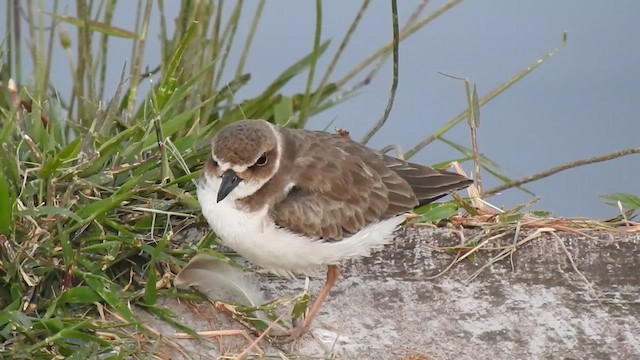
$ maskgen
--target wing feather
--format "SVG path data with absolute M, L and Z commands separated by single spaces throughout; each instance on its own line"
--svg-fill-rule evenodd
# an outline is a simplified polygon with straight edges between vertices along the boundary
M 295 156 L 290 157 L 291 164 L 280 165 L 292 170 L 288 175 L 293 185 L 288 193 L 272 207 L 270 214 L 278 226 L 287 228 L 296 233 L 329 241 L 336 241 L 352 235 L 373 222 L 392 217 L 410 211 L 423 202 L 430 202 L 452 191 L 468 186 L 471 181 L 464 176 L 432 169 L 374 152 L 359 144 L 343 137 L 322 132 L 283 129 L 283 134 L 286 138 L 287 151 Z

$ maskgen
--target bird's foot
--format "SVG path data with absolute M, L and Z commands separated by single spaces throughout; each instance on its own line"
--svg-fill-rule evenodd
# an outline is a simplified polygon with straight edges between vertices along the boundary
M 274 334 L 275 337 L 277 337 L 279 342 L 285 343 L 289 343 L 293 342 L 303 336 L 309 329 L 310 322 L 309 322 L 305 321 L 298 323 L 294 322 L 291 328 L 285 331 Z

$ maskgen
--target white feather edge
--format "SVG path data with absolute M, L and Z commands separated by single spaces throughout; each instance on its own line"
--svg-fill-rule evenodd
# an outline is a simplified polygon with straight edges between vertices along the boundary
M 229 264 L 223 260 L 214 257 L 208 254 L 200 253 L 193 257 L 181 272 L 177 274 L 174 280 L 174 287 L 181 289 L 185 289 L 194 288 L 206 295 L 208 299 L 247 306 L 256 307 L 266 302 L 260 290 L 256 280 L 240 269 Z M 258 311 L 258 316 L 262 319 L 263 314 Z

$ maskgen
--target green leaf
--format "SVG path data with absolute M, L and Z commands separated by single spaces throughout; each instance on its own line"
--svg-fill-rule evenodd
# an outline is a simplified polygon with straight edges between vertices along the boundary
M 309 293 L 305 292 L 302 296 L 295 304 L 292 310 L 292 317 L 293 319 L 297 319 L 301 317 L 303 315 L 307 308 L 309 303 L 310 297 Z
M 4 326 L 9 322 L 12 317 L 12 312 L 16 311 L 20 308 L 21 302 L 22 302 L 20 297 L 18 297 L 11 303 L 6 305 L 1 311 L 0 309 L 0 327 Z M 1 333 L 0 331 L 0 335 L 1 337 Z
M 251 74 L 247 73 L 248 74 L 243 74 L 224 85 L 224 87 L 219 90 L 218 96 L 224 98 L 232 98 L 237 91 L 248 83 L 251 78 Z
M 190 25 L 186 32 L 182 37 L 170 60 L 159 87 L 157 91 L 157 103 L 158 109 L 163 109 L 168 99 L 172 96 L 176 89 L 177 79 L 176 72 L 189 43 L 194 33 L 198 27 L 198 23 L 194 20 Z
M 9 114 L 4 113 L 4 109 L 0 108 L 0 111 L 2 111 L 3 120 L 2 122 L 3 126 L 0 129 L 0 144 L 5 144 L 13 133 L 15 125 L 15 116 L 9 117 Z M 1 45 L 5 45 L 4 40 Z M 0 59 L 2 55 L 0 52 Z M 0 70 L 2 65 L 0 63 Z
M 62 225 L 58 223 L 58 227 L 60 231 L 60 243 L 62 248 L 64 264 L 67 269 L 71 269 L 75 257 L 75 253 L 73 245 L 70 240 L 69 233 L 68 231 L 62 231 Z
M 12 232 L 13 217 L 12 210 L 14 201 L 10 193 L 8 183 L 7 185 L 7 180 L 4 175 L 4 171 L 2 166 L 0 166 L 0 234 L 10 236 Z
M 89 304 L 101 301 L 101 298 L 99 294 L 88 286 L 78 286 L 73 288 L 66 290 L 60 297 L 58 301 L 58 305 L 69 304 L 67 303 L 78 304 Z
M 114 136 L 109 139 L 105 142 L 98 148 L 98 152 L 100 153 L 101 157 L 108 157 L 106 153 L 109 153 L 118 148 L 131 139 L 136 138 L 142 135 L 145 131 L 139 126 L 135 125 L 123 131 L 119 132 Z
M 38 217 L 50 215 L 60 215 L 65 216 L 74 220 L 80 223 L 83 219 L 71 211 L 67 209 L 54 206 L 42 206 L 37 208 L 31 208 L 19 211 L 17 215 L 23 216 Z
M 40 319 L 34 323 L 34 329 L 45 329 L 52 332 L 58 332 L 65 328 L 68 328 L 70 323 L 74 321 L 75 319 L 64 321 L 60 317 L 56 318 Z
M 8 181 L 9 184 L 21 184 L 21 178 L 18 161 L 15 156 L 16 149 L 13 143 L 4 143 L 0 142 L 1 149 L 0 152 L 0 171 L 4 171 L 3 178 Z
M 279 102 L 275 104 L 274 109 L 274 115 L 275 123 L 279 125 L 284 125 L 290 121 L 293 117 L 293 102 L 291 97 L 282 96 Z
M 81 148 L 81 139 L 82 138 L 78 137 L 61 150 L 54 156 L 49 159 L 42 167 L 38 175 L 41 178 L 46 178 L 50 176 L 54 171 L 58 170 L 63 161 L 76 156 L 79 152 Z
M 107 278 L 90 273 L 82 273 L 83 277 L 88 286 L 93 290 L 110 306 L 130 321 L 135 322 L 135 316 L 124 301 L 123 292 L 120 287 L 108 279 Z
M 88 204 L 77 211 L 76 215 L 81 218 L 85 221 L 96 218 L 103 215 L 119 206 L 123 202 L 131 198 L 134 194 L 134 192 L 127 192 L 123 193 L 117 193 L 107 198 L 96 201 Z
M 616 206 L 619 201 L 623 207 L 630 209 L 640 210 L 640 197 L 631 194 L 625 193 L 614 193 L 610 194 L 601 196 L 602 201 L 608 204 Z
M 458 205 L 452 201 L 447 203 L 439 203 L 432 208 L 422 213 L 422 218 L 424 221 L 435 222 L 447 219 L 452 216 L 457 214 L 458 209 Z
M 168 245 L 169 241 L 168 237 L 165 237 L 160 240 L 158 244 L 153 251 L 151 260 L 148 266 L 144 297 L 145 304 L 150 306 L 156 304 L 157 296 L 156 281 L 157 277 L 156 268 L 156 263 L 158 259 L 163 252 L 164 248 Z
M 133 147 L 131 143 L 132 139 L 136 139 L 144 134 L 144 130 L 139 126 L 136 125 L 118 133 L 104 142 L 97 150 L 99 157 L 87 164 L 83 171 L 77 176 L 81 178 L 85 178 L 95 174 L 103 168 L 107 162 L 113 161 L 113 155 L 122 152 L 125 148 L 125 144 L 128 144 L 126 148 Z
M 121 357 L 116 356 L 116 352 L 108 355 L 114 355 L 112 356 L 106 357 L 102 352 L 99 345 L 95 343 L 91 342 L 87 342 L 73 349 L 72 353 L 65 358 L 67 360 L 75 360 L 98 359 L 118 359 L 127 358 L 118 353 Z
M 180 203 L 188 206 L 192 209 L 201 209 L 198 201 L 191 193 L 184 191 L 181 187 L 174 185 L 171 186 L 164 186 L 163 189 L 166 193 L 177 199 Z M 195 178 L 190 173 L 187 177 Z
M 163 111 L 177 107 L 188 97 L 193 95 L 193 92 L 198 83 L 201 82 L 206 73 L 214 67 L 215 62 L 211 62 L 192 75 L 190 79 L 176 87 L 170 95 L 166 102 L 163 106 L 157 108 Z M 206 102 L 205 103 L 217 97 L 219 95 L 215 94 L 202 102 Z M 198 108 L 202 107 L 205 104 L 200 104 Z M 163 112 L 162 116 L 164 121 Z
M 531 210 L 533 211 L 529 211 L 529 213 L 535 216 L 541 217 L 544 218 L 550 217 L 552 214 L 553 213 L 549 211 L 539 210 Z
M 182 130 L 186 127 L 189 120 L 193 119 L 194 115 L 199 111 L 205 106 L 209 104 L 214 98 L 212 97 L 208 99 L 199 103 L 199 105 L 177 115 L 169 118 L 169 119 L 161 123 L 162 127 L 162 132 L 165 138 L 169 137 L 176 133 L 177 131 Z M 142 147 L 146 148 L 157 142 L 157 137 L 155 133 L 153 133 L 144 140 Z M 177 90 L 175 94 L 179 93 Z
M 43 12 L 59 20 L 70 24 L 79 27 L 88 27 L 90 30 L 102 33 L 110 36 L 131 39 L 139 39 L 137 34 L 121 28 L 115 27 L 111 25 L 99 22 L 93 21 L 85 21 L 85 20 L 73 17 L 57 15 L 56 14 Z
M 8 314 L 10 315 L 10 319 L 12 323 L 26 329 L 30 329 L 33 325 L 31 318 L 21 311 L 12 311 Z
M 56 342 L 65 341 L 72 339 L 82 340 L 99 344 L 102 346 L 109 346 L 110 342 L 77 330 L 71 329 L 63 329 L 48 340 Z

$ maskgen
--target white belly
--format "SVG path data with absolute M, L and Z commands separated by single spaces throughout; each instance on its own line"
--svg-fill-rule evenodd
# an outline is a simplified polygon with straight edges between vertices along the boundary
M 267 206 L 256 212 L 248 213 L 237 209 L 231 196 L 217 204 L 216 199 L 220 180 L 216 178 L 208 178 L 208 180 L 201 179 L 196 192 L 204 215 L 213 230 L 223 243 L 251 262 L 280 276 L 293 276 L 297 273 L 305 274 L 320 267 L 337 263 L 344 259 L 371 255 L 371 251 L 381 247 L 392 240 L 394 231 L 406 218 L 402 215 L 372 224 L 350 237 L 336 242 L 325 242 L 298 235 L 284 229 L 276 227 L 274 223 L 267 215 Z

